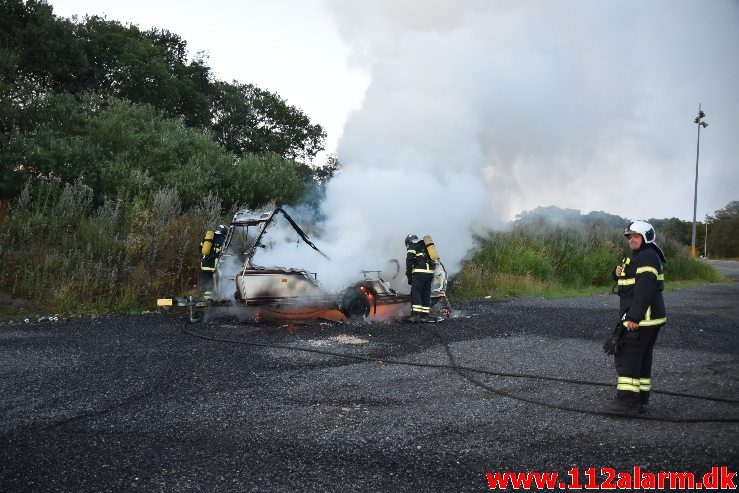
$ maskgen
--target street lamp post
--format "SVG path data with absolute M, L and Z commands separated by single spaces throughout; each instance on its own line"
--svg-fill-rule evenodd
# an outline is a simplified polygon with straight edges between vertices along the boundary
M 709 124 L 701 120 L 706 114 L 701 110 L 701 105 L 699 102 L 699 111 L 697 116 L 694 120 L 698 128 L 697 140 L 696 163 L 694 198 L 694 207 L 692 233 L 691 250 L 691 255 L 694 259 L 696 256 L 696 223 L 697 201 L 698 170 L 700 135 L 701 127 L 705 128 Z
M 708 259 L 707 252 L 707 247 L 708 227 L 708 218 L 706 215 L 705 229 L 704 248 L 704 258 Z

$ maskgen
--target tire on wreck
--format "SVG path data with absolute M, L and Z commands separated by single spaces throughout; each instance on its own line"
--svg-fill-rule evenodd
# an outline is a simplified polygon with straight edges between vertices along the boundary
M 365 287 L 361 284 L 357 284 L 347 289 L 342 296 L 341 300 L 340 309 L 347 319 L 358 320 L 367 318 L 370 314 L 371 304 L 365 293 L 367 292 Z
M 190 323 L 196 324 L 198 323 L 202 323 L 206 321 L 206 317 L 204 309 L 193 309 L 190 314 L 188 319 Z

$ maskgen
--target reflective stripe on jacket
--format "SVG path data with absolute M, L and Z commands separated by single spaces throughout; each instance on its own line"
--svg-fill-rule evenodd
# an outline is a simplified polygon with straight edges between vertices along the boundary
M 424 242 L 420 240 L 417 242 L 413 243 L 408 247 L 406 259 L 406 275 L 409 276 L 414 273 L 424 273 L 433 274 L 436 266 L 434 262 L 429 258 Z
M 617 279 L 621 313 L 625 316 L 624 321 L 636 322 L 645 327 L 660 325 L 666 323 L 666 310 L 663 297 L 664 281 L 663 265 L 658 252 L 646 243 L 642 248 L 634 252 L 633 256 L 624 263 L 622 273 Z

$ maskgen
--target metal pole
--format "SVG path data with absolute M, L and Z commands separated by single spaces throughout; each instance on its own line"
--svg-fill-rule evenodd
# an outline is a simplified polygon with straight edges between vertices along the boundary
M 708 219 L 706 216 L 706 220 L 705 229 L 706 227 L 704 242 L 704 258 L 708 259 L 707 252 L 707 246 L 708 226 Z
M 698 168 L 699 152 L 700 134 L 701 124 L 700 119 L 701 109 L 701 105 L 699 102 L 699 108 L 698 117 L 696 121 L 698 129 L 696 159 L 695 185 L 694 192 L 694 206 L 693 221 L 692 230 L 691 251 L 691 255 L 694 259 L 696 256 L 696 223 L 697 201 Z

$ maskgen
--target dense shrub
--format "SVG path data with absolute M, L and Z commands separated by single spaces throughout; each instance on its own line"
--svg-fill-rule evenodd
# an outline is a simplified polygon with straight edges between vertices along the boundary
M 187 292 L 195 283 L 198 265 L 197 249 L 203 230 L 219 221 L 221 205 L 217 196 L 208 196 L 195 206 L 183 212 L 179 194 L 173 189 L 161 189 L 145 199 L 140 197 L 129 202 L 107 200 L 101 206 L 93 206 L 91 189 L 80 182 L 73 185 L 63 185 L 51 182 L 37 182 L 27 186 L 17 200 L 10 205 L 0 228 L 0 289 L 16 297 L 32 300 L 46 312 L 81 312 L 141 309 L 152 306 L 156 297 Z
M 554 225 L 540 221 L 519 221 L 508 231 L 491 232 L 487 236 L 476 238 L 476 246 L 468 260 L 450 285 L 451 294 L 459 297 L 535 295 L 555 295 L 570 294 L 578 290 L 591 291 L 599 286 L 604 291 L 613 284 L 612 271 L 622 258 L 631 255 L 621 230 L 603 225 Z M 690 258 L 688 248 L 671 239 L 665 239 L 662 246 L 668 260 L 665 265 L 666 280 L 691 280 L 718 281 L 720 276 L 708 264 Z
M 185 207 L 192 207 L 210 192 L 217 193 L 227 208 L 237 203 L 255 207 L 268 202 L 293 203 L 302 196 L 306 184 L 312 182 L 305 165 L 271 154 L 248 154 L 237 160 L 203 131 L 188 127 L 180 120 L 165 117 L 151 106 L 107 98 L 102 99 L 92 94 L 77 98 L 64 94 L 50 94 L 42 100 L 35 130 L 14 134 L 9 151 L 2 156 L 2 160 L 12 164 L 14 179 L 37 177 L 64 183 L 79 181 L 94 190 L 93 202 L 100 206 L 106 199 L 130 201 L 139 196 L 149 196 L 164 187 L 176 189 Z

